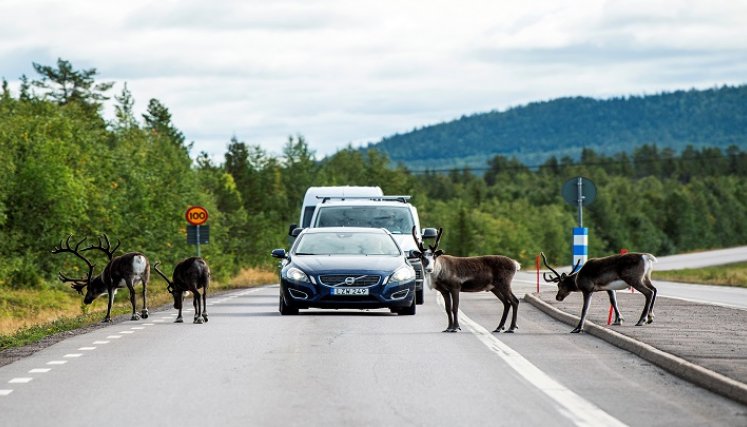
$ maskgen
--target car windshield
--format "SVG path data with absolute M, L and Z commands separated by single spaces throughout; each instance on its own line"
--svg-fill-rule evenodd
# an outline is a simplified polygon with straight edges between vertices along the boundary
M 295 251 L 295 255 L 378 255 L 395 256 L 400 254 L 399 248 L 394 241 L 389 235 L 381 233 L 347 232 L 339 232 L 333 233 L 310 233 L 302 235 L 296 246 Z
M 329 206 L 319 208 L 318 217 L 316 223 L 316 227 L 336 227 L 340 226 L 355 227 L 385 228 L 394 234 L 399 234 L 410 233 L 413 226 L 413 220 L 408 207 L 386 206 Z

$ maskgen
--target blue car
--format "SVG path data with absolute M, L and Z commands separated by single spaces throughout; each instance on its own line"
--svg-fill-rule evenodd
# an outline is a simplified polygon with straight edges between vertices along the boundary
M 405 255 L 389 231 L 385 229 L 342 227 L 304 229 L 299 235 L 288 253 L 283 249 L 274 249 L 271 256 L 281 259 L 279 309 L 282 315 L 298 314 L 299 309 L 316 308 L 347 309 L 365 309 L 386 308 L 401 315 L 414 315 L 416 311 L 415 288 L 416 276 Z

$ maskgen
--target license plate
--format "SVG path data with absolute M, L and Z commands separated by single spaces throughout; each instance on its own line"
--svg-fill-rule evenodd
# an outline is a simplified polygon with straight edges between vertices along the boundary
M 369 295 L 369 288 L 332 288 L 332 295 L 345 295 L 343 296 L 352 295 L 356 296 L 359 295 Z

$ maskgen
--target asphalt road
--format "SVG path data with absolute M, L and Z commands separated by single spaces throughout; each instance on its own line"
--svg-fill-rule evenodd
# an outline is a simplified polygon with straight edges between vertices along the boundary
M 156 312 L 147 321 L 128 321 L 67 339 L 20 361 L 0 367 L 0 426 L 172 425 L 363 426 L 578 425 L 613 425 L 746 426 L 747 407 L 689 384 L 627 352 L 587 335 L 568 335 L 568 328 L 528 304 L 521 304 L 518 334 L 491 334 L 501 312 L 497 300 L 489 293 L 463 295 L 462 333 L 442 333 L 447 321 L 436 293 L 430 293 L 416 316 L 395 316 L 384 310 L 358 311 L 304 311 L 298 316 L 280 316 L 276 309 L 278 288 L 274 286 L 241 291 L 209 299 L 210 322 L 204 325 L 174 324 L 175 310 Z M 515 282 L 518 296 L 531 289 L 531 284 Z

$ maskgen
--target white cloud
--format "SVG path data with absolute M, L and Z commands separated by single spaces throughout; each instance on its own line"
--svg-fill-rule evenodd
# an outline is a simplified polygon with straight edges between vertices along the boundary
M 21 73 L 35 78 L 31 62 L 53 65 L 58 57 L 71 61 L 76 68 L 98 68 L 100 81 L 126 82 L 136 101 L 136 110 L 142 112 L 153 97 L 169 107 L 174 122 L 195 145 L 195 151 L 207 151 L 220 160 L 232 135 L 277 154 L 289 135 L 303 134 L 318 155 L 327 155 L 351 143 L 356 145 L 462 115 L 564 96 L 609 96 L 744 83 L 747 67 L 747 3 L 724 0 L 607 1 L 599 0 L 510 2 L 503 0 L 428 1 L 424 0 L 367 2 L 283 0 L 279 1 L 144 1 L 115 2 L 82 0 L 53 1 L 3 0 L 4 14 L 0 16 L 0 74 L 16 86 Z

